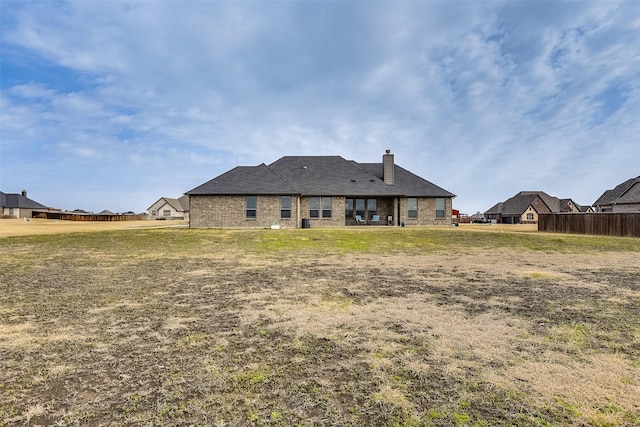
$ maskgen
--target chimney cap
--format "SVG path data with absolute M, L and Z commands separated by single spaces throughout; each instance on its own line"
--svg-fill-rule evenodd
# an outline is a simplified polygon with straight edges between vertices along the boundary
M 390 154 L 391 152 L 390 148 L 389 150 L 388 148 L 386 151 L 386 154 Z

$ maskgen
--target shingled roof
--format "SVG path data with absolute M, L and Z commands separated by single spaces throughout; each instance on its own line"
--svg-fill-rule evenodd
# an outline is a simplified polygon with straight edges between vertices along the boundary
M 164 200 L 172 207 L 177 211 L 189 211 L 189 201 L 188 196 L 184 195 L 177 199 L 164 197 Z
M 297 194 L 298 190 L 264 164 L 256 166 L 239 166 L 185 193 L 190 196 L 193 195 L 227 195 L 250 194 Z
M 305 196 L 324 195 L 344 196 L 351 195 L 365 196 L 396 197 L 420 196 L 425 197 L 455 197 L 455 195 L 394 164 L 395 183 L 391 185 L 385 183 L 382 176 L 383 168 L 382 163 L 359 163 L 347 160 L 339 156 L 285 156 L 269 165 L 262 164 L 254 167 L 237 167 L 185 193 L 190 195 L 293 194 Z
M 613 189 L 605 191 L 594 204 L 594 206 L 612 205 L 619 203 L 640 203 L 640 176 L 630 179 L 620 184 Z M 632 188 L 636 186 L 637 190 L 633 191 Z
M 544 204 L 548 207 L 550 212 L 564 212 L 568 207 L 569 203 L 573 203 L 577 209 L 582 210 L 582 207 L 574 202 L 570 199 L 561 199 L 549 195 L 542 191 L 522 191 L 503 202 L 498 203 L 488 210 L 484 214 L 520 215 L 524 213 L 533 203 L 536 198 L 540 198 Z
M 432 197 L 455 197 L 455 195 L 444 189 L 430 182 L 395 164 L 394 171 L 395 182 L 394 186 L 398 188 L 404 196 L 409 197 L 422 196 L 426 195 Z M 383 167 L 382 163 L 360 163 L 359 166 L 368 172 L 376 176 L 378 179 L 383 180 Z
M 0 191 L 0 207 L 10 208 L 29 209 L 48 209 L 47 207 L 21 194 L 12 194 L 14 193 L 7 194 Z
M 536 197 L 540 197 L 544 203 L 544 199 L 539 194 L 540 192 L 521 192 L 503 202 L 499 202 L 487 211 L 484 213 L 487 214 L 516 215 L 521 215 L 533 202 Z

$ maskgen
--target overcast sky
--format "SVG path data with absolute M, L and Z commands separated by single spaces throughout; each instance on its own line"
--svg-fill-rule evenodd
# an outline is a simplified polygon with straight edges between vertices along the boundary
M 485 210 L 523 190 L 538 190 L 588 206 L 605 191 L 640 173 L 640 1 L 563 2 L 559 1 L 409 1 L 405 2 L 321 1 L 216 2 L 212 1 L 1 1 L 1 129 L 0 190 L 15 194 L 26 188 L 31 199 L 55 208 L 143 212 L 161 196 L 175 197 L 236 166 L 270 163 L 285 155 L 337 155 L 360 162 L 380 162 L 386 148 L 394 153 L 397 164 L 457 195 L 453 207 L 470 214 Z

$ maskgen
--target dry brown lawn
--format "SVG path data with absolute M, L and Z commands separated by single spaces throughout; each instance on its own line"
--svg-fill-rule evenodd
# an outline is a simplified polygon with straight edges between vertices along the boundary
M 223 230 L 151 229 L 141 225 L 129 230 L 0 238 L 0 425 L 199 425 L 222 426 L 266 425 L 513 426 L 631 426 L 640 423 L 640 244 L 639 240 L 540 234 L 521 229 L 476 234 L 465 227 L 447 229 Z
M 70 221 L 39 219 L 0 219 L 0 237 L 9 236 L 20 236 L 50 234 L 58 234 L 80 232 L 88 232 L 145 228 L 187 227 L 187 221 L 114 221 L 110 222 L 86 221 Z

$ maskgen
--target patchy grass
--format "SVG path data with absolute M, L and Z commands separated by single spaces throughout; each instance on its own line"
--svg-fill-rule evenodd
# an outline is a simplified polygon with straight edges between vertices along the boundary
M 622 426 L 640 424 L 640 248 L 639 239 L 441 229 L 364 227 L 355 229 L 235 230 L 144 229 L 0 238 L 0 425 L 255 425 L 522 426 L 581 425 Z

